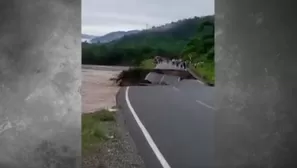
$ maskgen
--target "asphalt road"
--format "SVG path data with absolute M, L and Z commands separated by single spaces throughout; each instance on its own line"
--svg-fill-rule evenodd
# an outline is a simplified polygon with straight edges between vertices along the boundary
M 177 84 L 175 83 L 179 82 L 180 78 L 176 76 L 172 75 L 161 74 L 154 72 L 152 72 L 148 74 L 145 79 L 149 81 L 154 84 L 159 84 L 165 82 L 167 84 Z M 164 63 L 166 62 L 158 64 L 157 65 L 155 68 L 155 69 L 172 70 L 184 70 L 170 63 Z
M 145 163 L 148 168 L 202 168 L 213 167 L 214 159 L 214 107 L 212 94 L 214 88 L 207 86 L 196 80 L 182 80 L 181 82 L 177 76 L 163 75 L 152 73 L 147 76 L 147 79 L 157 83 L 164 81 L 171 85 L 163 85 L 140 87 L 135 86 L 122 89 L 118 96 L 118 102 L 123 112 L 123 116 L 126 122 L 126 124 Z M 165 69 L 177 69 L 179 68 L 167 63 L 158 64 L 156 68 Z

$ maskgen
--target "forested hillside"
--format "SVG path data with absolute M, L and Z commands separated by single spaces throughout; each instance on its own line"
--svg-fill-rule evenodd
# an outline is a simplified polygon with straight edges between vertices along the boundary
M 209 20 L 211 21 L 206 21 L 199 25 L 196 35 L 191 39 L 183 49 L 181 53 L 181 58 L 190 62 L 191 62 L 191 66 L 190 68 L 194 71 L 200 76 L 206 80 L 211 83 L 214 83 L 214 29 L 214 24 L 213 20 Z
M 182 58 L 191 61 L 193 67 L 201 75 L 213 76 L 214 66 L 214 16 L 206 16 L 204 17 L 197 17 L 181 20 L 163 25 L 164 26 L 154 27 L 150 29 L 142 31 L 136 34 L 125 36 L 118 40 L 103 44 L 93 44 L 83 43 L 82 54 L 82 60 L 83 64 L 119 65 L 140 65 L 145 60 L 150 59 L 157 55 L 170 58 Z M 195 63 L 197 67 L 194 67 Z

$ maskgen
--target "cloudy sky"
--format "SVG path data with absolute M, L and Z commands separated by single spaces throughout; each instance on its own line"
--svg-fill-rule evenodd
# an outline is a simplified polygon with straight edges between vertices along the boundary
M 161 25 L 172 21 L 176 21 L 180 19 L 187 18 L 195 16 L 202 16 L 212 14 L 214 14 L 214 0 L 104 0 L 82 0 L 82 33 L 86 34 L 95 35 L 103 35 L 107 33 L 120 30 L 124 31 L 136 29 L 144 29 L 148 25 L 149 27 Z

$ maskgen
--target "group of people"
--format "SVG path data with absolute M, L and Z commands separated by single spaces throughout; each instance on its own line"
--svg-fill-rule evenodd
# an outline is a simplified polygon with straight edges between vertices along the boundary
M 172 59 L 171 61 L 173 65 L 178 66 L 176 67 L 180 67 L 184 69 L 187 69 L 188 65 L 188 63 L 187 62 L 182 60 L 183 59 Z
M 155 64 L 158 64 L 164 61 L 164 59 L 162 57 L 158 56 L 157 55 L 154 59 Z
M 181 68 L 186 69 L 187 69 L 188 65 L 188 62 L 184 61 L 181 59 L 174 59 L 170 60 L 159 56 L 157 56 L 154 58 L 154 62 L 157 64 L 158 64 L 165 61 L 168 63 L 170 63 L 171 61 L 172 65 L 174 65 Z

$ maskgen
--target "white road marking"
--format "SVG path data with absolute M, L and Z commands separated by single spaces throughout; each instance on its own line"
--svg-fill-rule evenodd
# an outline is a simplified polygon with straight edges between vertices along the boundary
M 173 85 L 173 89 L 177 91 L 181 91 L 179 89 L 174 86 Z
M 203 101 L 196 100 L 196 102 L 204 106 L 213 110 L 215 110 L 213 107 L 207 104 L 202 102 Z
M 162 83 L 164 79 L 165 75 L 164 74 L 160 80 L 160 83 Z
M 205 83 L 197 79 L 194 81 L 196 81 L 201 84 L 203 84 Z M 193 76 L 190 70 L 187 68 L 186 71 L 187 71 Z
M 178 78 L 178 82 L 179 82 L 181 78 L 179 76 Z
M 128 107 L 134 118 L 136 122 L 140 128 L 142 132 L 148 143 L 152 149 L 154 153 L 160 162 L 163 168 L 171 168 L 170 166 L 154 142 L 152 138 L 147 130 L 140 120 L 131 104 L 130 100 L 129 99 L 128 90 L 129 92 L 129 87 L 127 87 L 125 93 L 125 97 Z
M 197 82 L 201 84 L 205 84 L 203 82 L 197 79 L 196 80 Z

